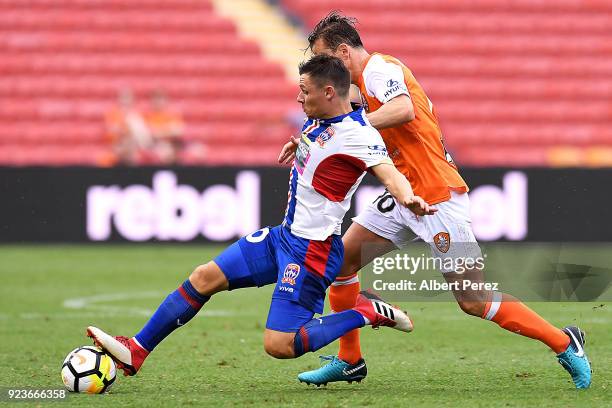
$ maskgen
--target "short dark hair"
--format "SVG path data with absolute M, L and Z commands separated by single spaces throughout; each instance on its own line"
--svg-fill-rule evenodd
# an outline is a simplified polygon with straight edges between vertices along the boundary
M 323 39 L 327 46 L 334 52 L 340 44 L 345 43 L 350 46 L 355 47 L 364 47 L 356 27 L 357 19 L 350 17 L 344 16 L 338 11 L 333 11 L 317 23 L 308 37 L 309 47 L 311 50 L 317 38 Z
M 342 98 L 348 96 L 351 81 L 349 72 L 342 61 L 338 58 L 330 55 L 321 54 L 313 57 L 299 65 L 299 75 L 308 74 L 320 86 L 331 84 Z

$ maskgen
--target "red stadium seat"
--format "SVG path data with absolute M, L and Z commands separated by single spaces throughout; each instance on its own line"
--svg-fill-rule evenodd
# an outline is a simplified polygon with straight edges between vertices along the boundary
M 486 0 L 457 1 L 435 0 L 424 2 L 413 0 L 391 0 L 381 3 L 368 0 L 280 0 L 286 9 L 303 20 L 308 30 L 331 10 L 335 9 L 358 19 L 358 27 L 367 50 L 390 54 L 399 58 L 410 67 L 434 104 L 448 146 L 459 164 L 498 166 L 542 165 L 557 164 L 548 152 L 555 145 L 569 146 L 582 156 L 595 158 L 591 162 L 605 163 L 612 137 L 612 75 L 612 43 L 610 39 L 610 15 L 612 3 L 605 0 L 574 1 L 560 0 L 498 2 Z M 592 145 L 603 146 L 596 155 L 585 153 Z
M 104 117 L 120 89 L 130 87 L 140 101 L 156 89 L 164 89 L 187 122 L 185 138 L 189 147 L 181 158 L 185 164 L 274 164 L 279 145 L 294 131 L 286 118 L 297 108 L 295 85 L 288 82 L 281 67 L 265 58 L 257 44 L 241 37 L 233 22 L 218 14 L 209 0 L 0 0 L 0 95 L 9 97 L 9 102 L 0 104 L 0 164 L 98 164 L 109 147 L 104 145 Z M 609 0 L 557 0 L 497 2 L 488 0 L 452 1 L 385 0 L 384 5 L 369 0 L 279 0 L 280 5 L 303 21 L 307 30 L 332 8 L 359 18 L 359 27 L 367 49 L 396 55 L 411 68 L 433 102 L 448 145 L 459 164 L 509 166 L 571 163 L 608 163 L 612 141 L 612 43 L 609 39 L 612 4 Z
M 10 95 L 10 103 L 0 104 L 0 164 L 24 165 L 29 164 L 100 164 L 111 148 L 105 144 L 105 114 L 114 103 L 120 89 L 131 88 L 139 100 L 147 98 L 153 90 L 163 89 L 185 118 L 187 147 L 184 159 L 187 164 L 218 163 L 274 163 L 276 157 L 261 154 L 263 148 L 278 153 L 279 146 L 292 131 L 286 119 L 288 113 L 297 106 L 295 85 L 287 82 L 283 69 L 263 56 L 257 44 L 240 36 L 233 22 L 217 14 L 209 0 L 140 0 L 136 2 L 115 0 L 0 0 L 0 95 Z M 202 154 L 206 149 L 216 154 Z

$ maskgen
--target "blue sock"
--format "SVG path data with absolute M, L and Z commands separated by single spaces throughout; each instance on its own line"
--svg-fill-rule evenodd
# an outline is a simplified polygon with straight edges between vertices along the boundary
M 143 346 L 146 350 L 150 352 L 166 337 L 177 328 L 185 324 L 195 316 L 200 309 L 210 298 L 210 296 L 203 295 L 197 292 L 188 279 L 180 287 L 167 296 L 147 323 L 135 337 L 139 344 Z
M 294 353 L 296 358 L 307 352 L 315 351 L 323 347 L 332 342 L 351 330 L 365 326 L 365 321 L 362 315 L 358 312 L 354 310 L 347 310 L 341 312 L 328 315 L 313 319 L 300 328 L 300 330 L 296 333 L 294 341 Z

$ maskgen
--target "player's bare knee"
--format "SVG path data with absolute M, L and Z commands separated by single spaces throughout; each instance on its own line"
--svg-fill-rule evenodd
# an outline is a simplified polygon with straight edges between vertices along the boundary
M 273 345 L 265 344 L 264 348 L 267 354 L 277 359 L 288 359 L 293 358 L 293 353 L 289 353 L 287 349 L 284 347 L 280 347 L 277 345 Z
M 207 272 L 206 267 L 207 263 L 196 267 L 192 272 L 189 278 L 190 282 L 194 287 L 198 291 L 206 285 L 207 277 Z
M 288 344 L 284 342 L 277 341 L 270 339 L 266 339 L 264 342 L 264 349 L 269 356 L 279 359 L 287 359 L 294 358 L 294 354 L 293 347 Z
M 458 304 L 461 310 L 467 314 L 478 317 L 481 317 L 484 313 L 486 305 L 484 302 L 478 301 L 458 301 Z
M 264 334 L 264 349 L 268 355 L 278 359 L 285 359 L 294 358 L 293 335 L 289 333 L 283 333 L 267 329 Z
M 226 288 L 227 282 L 225 277 L 216 265 L 212 262 L 210 262 L 198 266 L 194 269 L 189 278 L 190 282 L 198 292 L 202 294 L 211 295 Z

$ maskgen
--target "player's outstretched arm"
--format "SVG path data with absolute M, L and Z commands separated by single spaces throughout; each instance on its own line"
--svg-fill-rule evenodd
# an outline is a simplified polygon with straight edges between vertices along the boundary
M 299 143 L 299 139 L 291 136 L 289 141 L 283 147 L 279 155 L 278 160 L 279 164 L 287 164 L 291 163 L 294 159 L 296 150 Z
M 386 163 L 382 163 L 370 168 L 373 174 L 387 189 L 392 196 L 402 205 L 408 208 L 417 215 L 430 215 L 436 212 L 436 208 L 432 207 L 428 204 L 420 197 L 413 194 L 413 191 L 406 177 L 397 170 L 394 165 Z
M 398 126 L 404 123 L 412 121 L 415 117 L 414 107 L 409 96 L 405 95 L 399 95 L 385 103 L 377 110 L 366 115 L 372 126 L 377 129 L 383 129 Z

